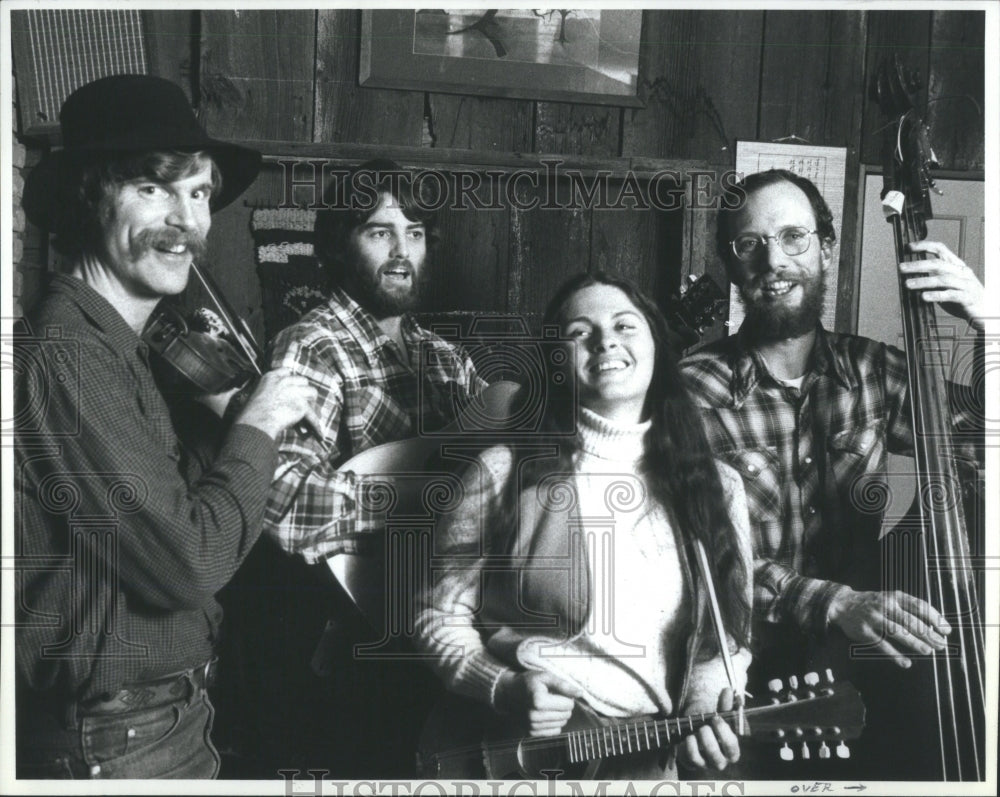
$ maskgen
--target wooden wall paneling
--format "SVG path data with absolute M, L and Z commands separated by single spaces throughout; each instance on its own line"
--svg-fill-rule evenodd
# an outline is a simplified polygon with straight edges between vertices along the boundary
M 310 140 L 317 142 L 360 142 L 375 144 L 420 146 L 424 120 L 424 93 L 418 92 L 363 88 L 358 85 L 360 41 L 360 10 L 321 9 L 317 11 L 315 73 L 315 123 Z
M 868 11 L 866 25 L 867 31 L 865 57 L 865 84 L 866 92 L 870 91 L 873 79 L 883 59 L 897 52 L 906 67 L 917 70 L 923 83 L 920 93 L 920 104 L 926 103 L 926 89 L 928 73 L 931 13 L 924 11 Z M 878 104 L 869 97 L 864 105 L 861 144 L 861 163 L 879 166 L 882 162 L 882 129 L 884 122 Z
M 167 11 L 142 11 L 143 26 L 150 74 L 169 79 L 182 87 L 189 100 L 195 105 L 196 61 L 198 43 L 196 36 L 198 21 L 198 11 Z
M 428 118 L 427 123 L 432 147 L 445 148 L 515 152 L 530 152 L 533 148 L 533 125 L 534 109 L 532 101 L 435 93 L 428 93 L 427 98 Z
M 617 157 L 619 153 L 621 133 L 622 110 L 614 107 L 548 102 L 537 102 L 536 109 L 534 152 Z
M 430 310 L 441 312 L 468 311 L 492 313 L 503 312 L 506 308 L 506 277 L 509 246 L 508 233 L 510 212 L 505 202 L 501 209 L 473 209 L 471 200 L 463 199 L 460 208 L 455 202 L 440 212 L 440 242 L 433 263 Z M 484 183 L 475 193 L 482 205 L 501 204 L 491 202 L 489 177 L 483 177 Z
M 263 11 L 205 11 L 201 17 L 201 66 L 200 85 L 202 118 L 210 133 L 223 139 L 242 140 L 258 139 L 309 141 L 313 125 L 313 88 L 316 12 L 291 10 Z
M 607 272 L 630 280 L 651 296 L 657 296 L 666 278 L 661 272 L 668 267 L 659 251 L 663 242 L 659 233 L 658 217 L 664 212 L 648 208 L 596 209 L 591 212 L 591 270 Z
M 689 184 L 677 169 L 678 181 L 658 174 L 654 186 L 647 171 L 641 169 L 633 173 L 635 185 L 639 186 L 642 202 L 638 204 L 631 200 L 632 191 L 625 180 L 618 178 L 609 180 L 607 201 L 601 206 L 595 203 L 591 216 L 591 270 L 609 272 L 629 279 L 652 297 L 661 302 L 679 286 L 684 262 L 685 213 L 683 203 Z M 677 206 L 669 212 L 661 208 L 669 204 Z M 649 200 L 650 192 L 655 192 L 655 201 Z
M 942 169 L 961 170 L 983 170 L 985 166 L 984 100 L 985 46 L 985 15 L 984 11 L 936 11 L 932 13 L 930 59 L 927 81 L 929 100 L 926 112 L 926 120 L 931 132 L 931 143 Z
M 857 131 L 860 127 L 863 107 L 867 100 L 864 82 L 863 62 L 865 43 L 865 21 L 863 13 L 854 11 L 801 12 L 767 11 L 764 18 L 764 53 L 761 66 L 761 88 L 758 139 L 773 140 L 794 134 L 817 146 L 856 146 Z
M 515 191 L 520 207 L 528 205 L 535 196 L 542 202 L 539 206 L 526 211 L 515 207 L 510 210 L 510 224 L 507 293 L 507 312 L 523 314 L 538 323 L 547 303 L 561 283 L 570 275 L 590 269 L 591 241 L 591 212 L 585 209 L 552 209 L 544 207 L 546 193 L 543 185 L 537 192 L 524 180 L 520 180 Z
M 639 95 L 646 103 L 645 109 L 626 109 L 623 116 L 623 155 L 704 159 L 716 163 L 731 163 L 735 156 L 732 150 L 736 138 L 751 139 L 756 137 L 763 11 L 716 10 L 644 11 L 639 76 Z
M 770 140 L 796 135 L 817 146 L 847 147 L 843 225 L 840 231 L 840 264 L 837 284 L 827 288 L 837 292 L 836 328 L 847 331 L 854 306 L 854 245 L 857 223 L 858 134 L 868 99 L 864 71 L 864 60 L 867 20 L 862 12 L 846 11 L 807 12 L 768 11 L 765 15 L 765 52 L 762 65 L 759 139 Z M 795 65 L 795 80 L 787 80 L 790 63 Z

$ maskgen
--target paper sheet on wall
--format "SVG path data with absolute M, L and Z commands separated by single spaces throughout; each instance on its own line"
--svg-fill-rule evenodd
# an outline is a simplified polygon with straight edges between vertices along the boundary
M 839 237 L 842 229 L 846 167 L 846 148 L 761 142 L 737 141 L 736 171 L 745 174 L 776 168 L 786 169 L 813 181 L 827 202 L 833 215 L 834 227 L 838 235 L 826 281 L 827 289 L 822 320 L 827 329 L 834 329 L 840 256 Z M 737 290 L 731 285 L 730 300 L 729 330 L 731 335 L 737 331 L 744 318 L 744 308 L 739 299 Z

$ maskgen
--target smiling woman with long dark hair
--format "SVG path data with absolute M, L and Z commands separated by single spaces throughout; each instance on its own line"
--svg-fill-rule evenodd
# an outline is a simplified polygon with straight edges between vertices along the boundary
M 494 446 L 483 453 L 465 475 L 463 500 L 455 511 L 440 516 L 434 549 L 446 565 L 438 580 L 419 595 L 417 642 L 451 690 L 507 714 L 528 736 L 560 734 L 579 704 L 603 718 L 710 713 L 730 705 L 729 680 L 708 611 L 703 571 L 698 568 L 696 546 L 705 547 L 739 689 L 749 662 L 750 548 L 745 500 L 739 475 L 713 459 L 698 417 L 684 389 L 666 339 L 666 324 L 654 304 L 627 282 L 602 274 L 583 274 L 564 283 L 550 303 L 544 319 L 575 344 L 571 372 L 546 396 L 540 433 L 526 444 Z M 717 718 L 687 738 L 678 748 L 683 763 L 720 769 L 739 758 L 739 746 L 733 731 Z M 659 778 L 676 776 L 674 760 L 656 752 L 611 757 L 604 765 L 602 776 Z

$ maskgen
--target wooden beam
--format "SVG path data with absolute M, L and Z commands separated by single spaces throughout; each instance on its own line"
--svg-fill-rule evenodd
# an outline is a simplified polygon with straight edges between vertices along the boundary
M 585 175 L 607 170 L 612 176 L 622 176 L 630 172 L 641 178 L 663 171 L 674 171 L 684 177 L 690 172 L 704 172 L 711 166 L 704 161 L 691 159 L 674 159 L 639 156 L 612 158 L 526 152 L 508 152 L 485 150 L 447 149 L 369 144 L 334 143 L 314 144 L 292 141 L 241 141 L 241 144 L 262 151 L 265 161 L 274 162 L 285 160 L 305 161 L 324 161 L 332 165 L 354 165 L 373 158 L 388 158 L 405 167 L 439 168 L 445 170 L 465 168 L 477 170 L 492 169 L 506 173 L 519 170 L 541 170 L 558 168 L 558 171 L 578 170 Z M 558 167 L 551 165 L 559 160 Z

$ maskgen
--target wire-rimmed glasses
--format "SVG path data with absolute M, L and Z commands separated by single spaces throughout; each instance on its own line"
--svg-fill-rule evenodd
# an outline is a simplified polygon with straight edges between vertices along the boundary
M 811 237 L 817 230 L 809 230 L 803 227 L 794 226 L 783 229 L 772 235 L 766 235 L 747 233 L 738 236 L 730 242 L 734 254 L 740 261 L 749 261 L 757 258 L 767 245 L 769 239 L 775 240 L 786 255 L 791 256 L 801 255 L 808 250 L 811 242 Z

